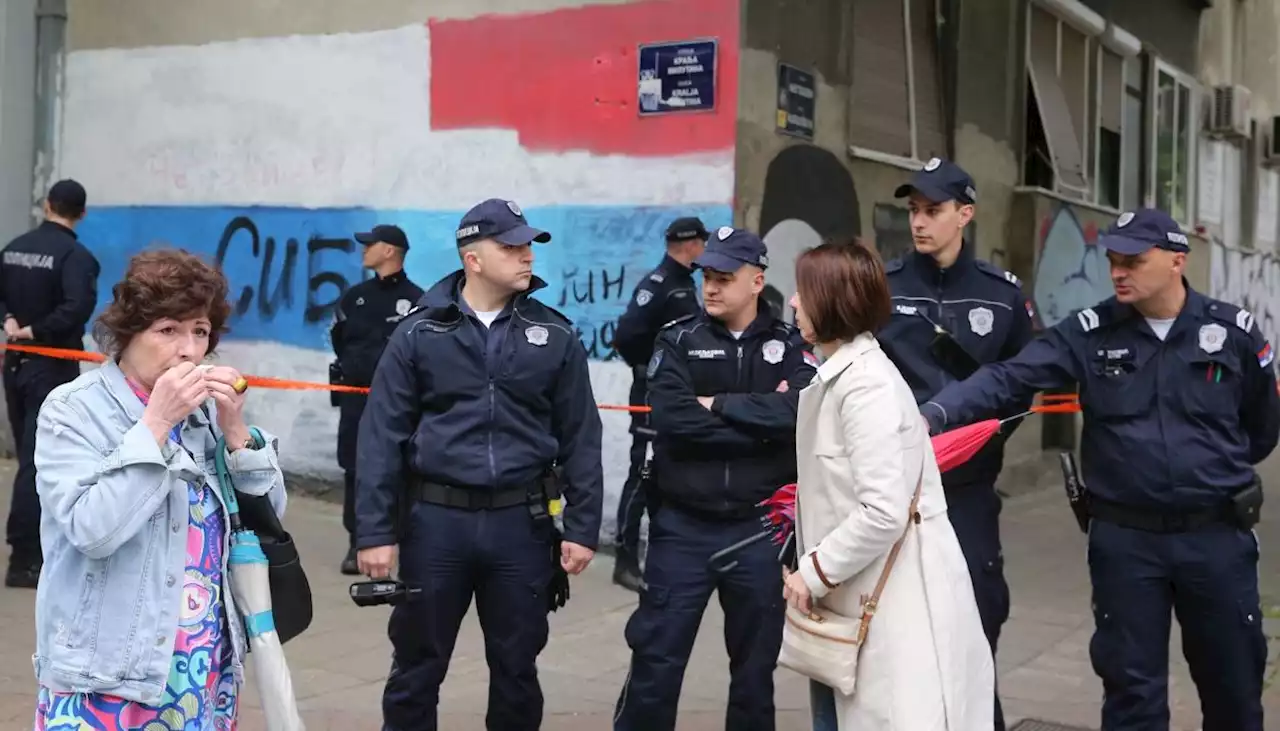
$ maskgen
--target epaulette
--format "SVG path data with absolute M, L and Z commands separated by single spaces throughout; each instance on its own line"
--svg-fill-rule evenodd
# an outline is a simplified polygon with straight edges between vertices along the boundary
M 903 259 L 899 257 L 886 262 L 884 266 L 884 270 L 886 274 L 892 274 L 902 269 L 904 265 Z
M 656 283 L 662 283 L 665 279 L 665 274 L 658 270 L 651 271 L 648 276 L 648 279 Z
M 1249 311 L 1229 303 L 1218 301 L 1211 301 L 1207 307 L 1208 312 L 1211 317 L 1222 322 L 1232 324 L 1247 334 L 1251 334 L 1255 325 L 1255 316 Z
M 682 316 L 664 324 L 658 329 L 665 330 L 673 326 L 693 319 L 697 316 L 696 313 L 690 313 Z
M 1083 332 L 1090 332 L 1110 323 L 1112 319 L 1112 309 L 1104 303 L 1076 311 L 1072 315 L 1077 321 Z
M 1011 272 L 1003 269 L 983 260 L 975 260 L 975 264 L 978 269 L 989 275 L 1006 282 L 1016 287 L 1021 287 L 1021 282 L 1019 278 Z

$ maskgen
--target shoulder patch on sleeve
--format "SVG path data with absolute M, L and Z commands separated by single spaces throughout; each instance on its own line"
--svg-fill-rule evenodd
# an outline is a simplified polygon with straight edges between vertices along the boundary
M 653 353 L 646 369 L 646 378 L 651 379 L 656 375 L 657 371 L 661 364 L 664 351 L 662 348 L 656 348 Z
M 888 274 L 892 274 L 902 269 L 904 265 L 902 258 L 895 258 L 885 263 L 884 270 Z
M 655 270 L 648 275 L 648 279 L 656 283 L 662 283 L 665 279 L 665 275 L 661 271 Z
M 1210 317 L 1216 320 L 1233 325 L 1247 334 L 1252 334 L 1256 324 L 1256 318 L 1250 311 L 1222 301 L 1211 301 L 1207 307 Z
M 1021 280 L 1014 274 L 995 265 L 983 260 L 975 260 L 975 264 L 978 269 L 991 276 L 1002 280 L 1016 287 L 1021 287 Z
M 1085 332 L 1090 332 L 1100 327 L 1102 323 L 1102 319 L 1095 308 L 1086 308 L 1076 312 L 1075 316 L 1081 328 Z
M 697 315 L 694 314 L 686 314 L 662 325 L 660 330 L 665 330 L 670 328 L 675 325 L 691 320 Z
M 652 301 L 653 297 L 652 291 L 640 287 L 636 292 L 634 300 L 637 306 L 644 307 Z
M 803 349 L 802 352 L 802 357 L 805 363 L 815 369 L 819 368 L 821 365 L 818 358 L 811 350 Z
M 1269 342 L 1265 342 L 1262 348 L 1257 353 L 1259 364 L 1262 368 L 1266 368 L 1272 364 L 1274 360 L 1274 350 Z

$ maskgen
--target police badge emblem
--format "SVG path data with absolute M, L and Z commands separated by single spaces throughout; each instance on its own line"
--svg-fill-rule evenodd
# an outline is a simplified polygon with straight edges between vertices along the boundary
M 762 348 L 762 355 L 764 360 L 770 364 L 776 364 L 780 363 L 785 353 L 785 345 L 780 341 L 776 339 L 771 339 L 764 344 Z
M 548 343 L 549 334 L 548 330 L 544 327 L 538 325 L 534 325 L 525 330 L 526 339 L 531 344 L 537 346 L 544 346 Z
M 718 229 L 717 234 L 718 239 L 722 241 L 726 240 L 733 233 L 734 229 L 728 226 L 723 226 Z
M 932 172 L 936 170 L 941 164 L 941 160 L 936 157 L 932 157 L 924 166 L 924 170 L 927 172 Z
M 993 311 L 985 307 L 977 307 L 969 310 L 968 317 L 971 331 L 975 334 L 981 337 L 988 335 L 992 331 L 994 319 Z
M 522 211 L 518 205 L 513 201 L 507 201 L 506 204 L 508 208 L 514 215 L 519 216 L 523 216 Z
M 649 290 L 641 289 L 636 293 L 636 304 L 641 307 L 643 307 L 649 303 L 652 299 L 653 294 Z
M 398 299 L 395 304 L 395 310 L 397 314 L 402 317 L 408 314 L 412 306 L 411 300 L 406 299 Z
M 1127 225 L 1134 219 L 1134 212 L 1126 212 L 1121 214 L 1117 220 L 1116 225 L 1121 228 Z
M 1227 333 L 1224 327 L 1216 323 L 1201 326 L 1198 335 L 1199 346 L 1204 352 L 1212 354 L 1221 351 L 1225 343 Z

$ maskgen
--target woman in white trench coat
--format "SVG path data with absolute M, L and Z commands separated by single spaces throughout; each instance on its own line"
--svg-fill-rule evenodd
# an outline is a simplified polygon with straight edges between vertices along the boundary
M 826 244 L 803 254 L 796 263 L 797 295 L 792 301 L 803 336 L 818 347 L 825 359 L 810 385 L 801 393 L 797 426 L 799 570 L 786 576 L 784 591 L 790 603 L 804 611 L 814 601 L 844 616 L 860 616 L 862 596 L 872 594 L 893 544 L 907 532 L 861 649 L 854 696 L 832 691 L 839 731 L 986 731 L 993 728 L 994 662 L 982 628 L 964 556 L 946 513 L 946 503 L 933 448 L 909 387 L 872 335 L 890 316 L 890 294 L 879 256 L 863 245 Z M 918 480 L 922 480 L 917 523 L 907 520 Z

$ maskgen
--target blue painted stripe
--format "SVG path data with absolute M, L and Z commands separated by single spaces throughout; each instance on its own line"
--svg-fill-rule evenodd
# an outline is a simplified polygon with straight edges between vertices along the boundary
M 326 351 L 333 306 L 347 287 L 363 278 L 359 248 L 351 236 L 382 222 L 400 225 L 412 243 L 406 267 L 412 279 L 425 288 L 459 266 L 452 234 L 464 211 L 453 211 L 242 207 L 123 206 L 91 209 L 80 229 L 80 237 L 102 261 L 99 309 L 110 301 L 112 285 L 122 277 L 130 255 L 154 245 L 175 245 L 220 261 L 230 280 L 234 311 L 228 338 L 274 341 Z M 699 206 L 552 206 L 525 210 L 530 223 L 553 233 L 551 245 L 535 246 L 535 272 L 550 284 L 538 297 L 577 322 L 585 343 L 595 359 L 609 357 L 612 328 L 642 275 L 657 264 L 663 253 L 663 231 L 676 216 L 699 215 L 710 230 L 733 223 L 730 205 Z

